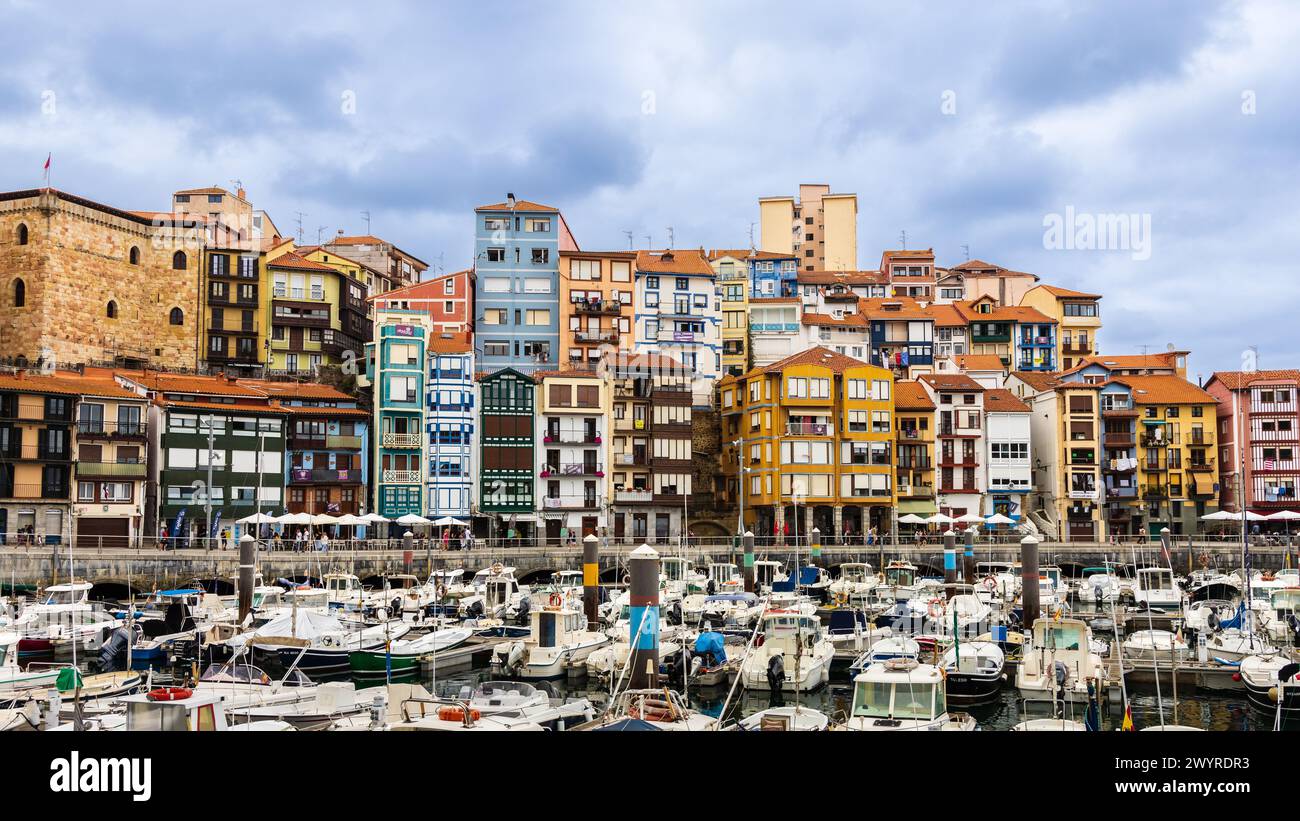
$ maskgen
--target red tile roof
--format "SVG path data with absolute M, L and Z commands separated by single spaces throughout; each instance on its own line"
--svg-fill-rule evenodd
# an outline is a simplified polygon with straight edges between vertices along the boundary
M 1278 383 L 1292 383 L 1300 381 L 1300 370 L 1290 369 L 1275 370 L 1214 372 L 1211 377 L 1212 381 L 1217 380 L 1231 390 L 1240 390 L 1255 384 Z
M 280 268 L 336 274 L 340 273 L 337 269 L 327 265 L 309 260 L 295 251 L 291 251 L 268 261 L 268 267 L 275 268 Z
M 953 357 L 954 362 L 961 369 L 967 371 L 971 370 L 992 371 L 1005 371 L 1006 367 L 998 356 L 990 354 L 960 354 Z
M 894 399 L 895 409 L 900 411 L 909 410 L 933 410 L 937 407 L 925 390 L 917 381 L 897 381 L 894 386 Z
M 0 390 L 46 394 L 71 395 L 89 395 L 110 398 L 143 400 L 145 398 L 118 385 L 111 379 L 87 377 L 77 373 L 61 371 L 48 375 L 36 374 L 28 372 L 0 373 Z
M 1040 392 L 1052 389 L 1059 384 L 1082 385 L 1086 383 L 1061 383 L 1059 372 L 1033 371 L 1016 371 L 1010 374 L 1036 390 Z
M 842 284 L 850 286 L 861 286 L 877 284 L 883 285 L 887 283 L 889 277 L 884 273 L 877 270 L 837 271 L 822 271 L 802 271 L 797 274 L 797 281 L 802 284 L 825 285 Z
M 203 376 L 187 375 L 150 371 L 143 372 L 122 372 L 123 377 L 154 392 L 205 395 L 215 395 L 261 399 L 267 394 L 254 388 L 243 386 L 236 381 L 219 376 Z
M 804 365 L 813 365 L 826 367 L 837 373 L 841 373 L 848 368 L 869 367 L 869 363 L 836 352 L 821 346 L 815 346 L 767 366 L 755 369 L 755 371 L 766 373 L 782 372 L 785 368 Z
M 918 380 L 925 383 L 938 390 L 956 390 L 976 392 L 983 392 L 987 389 L 965 374 L 923 374 L 918 376 Z
M 1008 322 L 1046 324 L 1056 324 L 1056 320 L 1052 319 L 1036 309 L 1026 306 L 994 306 L 991 312 L 984 313 L 973 310 L 975 302 L 988 301 L 991 297 L 983 297 L 979 300 L 952 303 L 952 307 L 969 322 Z
M 1134 401 L 1140 404 L 1213 404 L 1219 402 L 1216 398 L 1191 382 L 1175 375 L 1144 375 L 1140 376 L 1116 376 L 1108 381 L 1127 385 L 1132 389 Z
M 1039 286 L 1055 296 L 1060 298 L 1075 299 L 1101 299 L 1102 295 L 1075 291 L 1050 285 Z
M 750 249 L 710 249 L 706 254 L 711 261 L 723 257 L 731 257 L 739 259 L 780 260 L 796 259 L 794 253 L 786 254 Z
M 702 250 L 670 250 L 666 251 L 637 251 L 636 270 L 651 273 L 714 275 L 714 271 Z
M 516 200 L 514 205 L 513 210 L 517 212 L 535 212 L 558 213 L 559 209 L 549 206 L 525 200 Z M 493 204 L 480 206 L 475 209 L 476 212 L 493 211 L 512 211 L 511 205 L 507 202 Z
M 840 318 L 824 314 L 806 312 L 801 316 L 802 324 L 812 326 L 869 328 L 869 320 L 863 314 L 847 314 Z
M 985 409 L 990 412 L 1019 413 L 1030 413 L 1030 407 L 1006 389 L 986 389 L 984 396 Z
M 882 298 L 864 298 L 859 300 L 859 312 L 871 319 L 887 320 L 892 319 L 934 319 L 928 307 L 922 305 L 911 297 L 898 296 Z

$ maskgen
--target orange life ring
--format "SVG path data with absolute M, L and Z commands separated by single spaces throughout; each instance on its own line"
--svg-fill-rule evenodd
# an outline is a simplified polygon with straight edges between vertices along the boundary
M 930 599 L 927 609 L 928 615 L 932 618 L 938 618 L 943 615 L 944 609 L 944 600 L 938 598 Z
M 465 708 L 462 706 L 445 706 L 438 709 L 438 719 L 445 721 L 463 721 L 465 716 Z M 469 708 L 469 714 L 472 721 L 478 721 L 481 717 L 481 712 L 476 708 Z
M 162 687 L 150 691 L 147 695 L 148 700 L 153 701 L 175 701 L 187 699 L 193 695 L 193 691 L 189 688 L 177 687 Z
M 556 608 L 560 607 L 562 604 L 562 598 L 558 592 L 551 593 L 548 601 L 550 606 Z

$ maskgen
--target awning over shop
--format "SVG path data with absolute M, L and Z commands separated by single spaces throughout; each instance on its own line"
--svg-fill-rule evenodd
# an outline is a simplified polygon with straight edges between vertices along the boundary
M 897 507 L 898 515 L 902 515 L 910 513 L 920 515 L 932 515 L 937 512 L 936 504 L 932 501 L 924 500 L 899 500 Z

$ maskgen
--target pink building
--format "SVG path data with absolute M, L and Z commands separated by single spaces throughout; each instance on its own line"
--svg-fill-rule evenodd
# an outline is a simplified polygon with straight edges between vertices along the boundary
M 1300 390 L 1300 370 L 1270 370 L 1250 372 L 1215 372 L 1203 388 L 1218 400 L 1218 440 L 1220 447 L 1220 505 L 1222 509 L 1240 512 L 1237 489 L 1239 478 L 1244 489 L 1247 509 L 1265 515 L 1284 509 L 1300 512 L 1297 487 L 1300 482 L 1300 419 L 1298 415 L 1297 394 Z
M 436 334 L 464 334 L 468 340 L 473 330 L 473 304 L 474 294 L 473 271 L 465 270 L 440 276 L 386 292 L 373 297 L 372 301 L 379 310 L 390 309 L 409 310 L 429 313 Z

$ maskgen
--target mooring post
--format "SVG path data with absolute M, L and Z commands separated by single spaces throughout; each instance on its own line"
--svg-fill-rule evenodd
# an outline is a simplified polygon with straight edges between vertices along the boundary
M 1027 535 L 1021 541 L 1022 589 L 1022 627 L 1027 636 L 1032 635 L 1033 624 L 1040 615 L 1039 543 L 1038 539 L 1031 535 Z
M 755 584 L 755 572 L 754 561 L 755 537 L 753 531 L 746 531 L 743 535 L 744 556 L 743 561 L 743 583 L 745 592 L 753 593 Z
M 256 550 L 256 541 L 250 534 L 246 533 L 240 538 L 238 584 L 238 622 L 242 623 L 251 610 L 253 598 L 253 590 L 255 574 Z
M 583 595 L 584 611 L 587 622 L 587 629 L 594 632 L 599 630 L 599 617 L 598 613 L 599 599 L 599 539 L 593 534 L 588 534 L 583 541 Z
M 654 689 L 658 688 L 659 644 L 659 554 L 646 543 L 629 554 L 630 637 L 629 642 L 631 650 L 629 684 L 629 689 Z
M 814 527 L 810 533 L 810 564 L 815 566 L 819 564 L 821 558 L 822 544 L 822 536 L 819 528 Z
M 964 546 L 963 583 L 972 585 L 976 583 L 976 567 L 974 547 L 978 529 L 973 525 L 964 532 Z
M 955 586 L 957 582 L 958 571 L 957 566 L 956 534 L 951 528 L 944 533 L 944 577 L 946 598 L 951 599 L 955 594 Z

